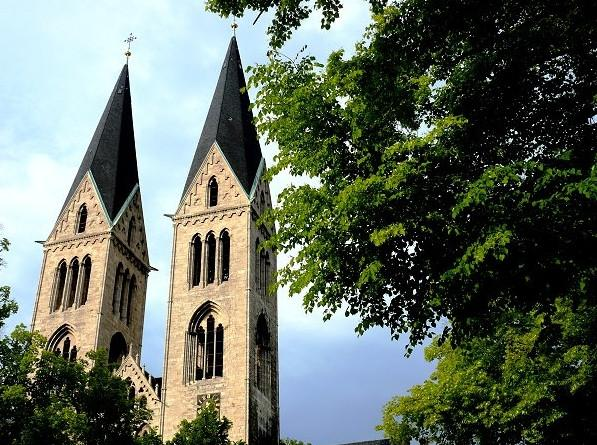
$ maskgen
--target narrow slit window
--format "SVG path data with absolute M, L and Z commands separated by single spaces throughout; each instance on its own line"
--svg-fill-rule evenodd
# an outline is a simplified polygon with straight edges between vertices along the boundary
M 207 320 L 206 353 L 206 365 L 205 378 L 209 379 L 213 377 L 214 365 L 214 333 L 214 318 L 210 315 Z
M 80 208 L 78 213 L 77 222 L 77 233 L 81 233 L 85 232 L 86 228 L 87 219 L 88 213 L 87 208 L 85 204 L 83 204 Z
M 209 203 L 209 207 L 217 206 L 218 202 L 218 185 L 217 181 L 215 177 L 212 177 L 209 182 L 208 185 Z
M 136 222 L 134 217 L 132 217 L 130 222 L 129 224 L 127 236 L 127 243 L 130 247 L 131 246 L 133 245 L 135 240 Z
M 126 310 L 126 324 L 129 325 L 131 324 L 133 311 L 133 304 L 135 295 L 136 285 L 136 279 L 134 275 L 133 275 L 130 282 L 129 287 L 128 294 L 128 298 Z
M 223 377 L 223 353 L 224 335 L 224 331 L 223 327 L 220 323 L 216 329 L 216 334 L 215 357 L 215 376 L 219 377 Z
M 123 285 L 123 280 L 124 276 L 123 267 L 122 263 L 119 263 L 116 271 L 114 289 L 112 306 L 113 304 L 113 313 L 116 314 L 118 310 L 119 306 L 120 299 L 121 293 L 121 288 Z
M 260 260 L 259 244 L 259 238 L 256 239 L 255 248 L 255 272 L 254 277 L 257 290 L 261 289 L 260 288 L 260 265 L 259 258 Z
M 71 262 L 70 273 L 70 286 L 68 296 L 67 305 L 67 309 L 73 306 L 75 301 L 77 288 L 77 284 L 79 276 L 79 263 L 77 259 L 75 259 Z
M 198 286 L 200 284 L 201 266 L 202 244 L 201 240 L 199 235 L 195 235 L 193 239 L 191 248 L 192 274 L 191 280 L 192 284 L 192 287 Z
M 228 232 L 224 231 L 221 236 L 221 259 L 222 263 L 221 272 L 221 281 L 228 281 L 230 272 L 230 238 Z
M 125 319 L 126 301 L 128 294 L 128 290 L 130 286 L 130 276 L 128 268 L 125 272 L 122 282 L 121 292 L 119 304 L 119 311 L 120 317 L 123 321 Z
M 82 265 L 83 269 L 83 274 L 81 286 L 80 305 L 85 305 L 87 301 L 89 289 L 90 280 L 91 276 L 91 267 L 92 265 L 90 257 L 86 257 L 83 261 Z
M 201 327 L 200 327 L 197 334 L 197 352 L 196 365 L 195 380 L 201 380 L 204 378 L 205 358 L 205 340 L 206 342 L 205 330 Z
M 215 270 L 216 248 L 216 241 L 215 237 L 212 232 L 207 238 L 207 283 L 214 283 L 215 279 Z
M 53 311 L 59 310 L 61 306 L 66 283 L 67 271 L 67 267 L 66 262 L 62 261 L 59 266 L 57 272 L 57 281 L 56 292 L 54 300 L 54 304 Z

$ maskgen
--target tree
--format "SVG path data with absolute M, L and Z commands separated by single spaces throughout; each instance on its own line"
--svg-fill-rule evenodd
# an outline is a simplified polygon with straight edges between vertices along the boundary
M 597 351 L 595 337 L 597 333 L 597 308 L 585 306 L 576 309 L 570 301 L 558 300 L 549 330 L 544 329 L 546 315 L 537 313 L 511 313 L 506 315 L 491 338 L 475 338 L 455 348 L 448 343 L 439 344 L 437 338 L 426 350 L 426 360 L 438 360 L 437 368 L 424 383 L 411 388 L 409 395 L 396 397 L 388 403 L 384 410 L 383 423 L 378 427 L 396 444 L 408 443 L 412 440 L 441 444 L 514 444 L 529 443 L 554 444 L 591 444 L 597 442 L 597 408 L 594 403 L 597 395 Z
M 394 337 L 409 332 L 412 346 L 422 341 L 445 316 L 452 343 L 488 332 L 501 313 L 508 310 L 553 312 L 558 297 L 594 304 L 596 270 L 596 139 L 597 55 L 592 44 L 597 40 L 597 9 L 592 2 L 444 0 L 404 0 L 379 8 L 370 29 L 349 58 L 341 51 L 333 53 L 324 66 L 308 55 L 289 59 L 273 50 L 268 63 L 253 68 L 250 85 L 258 88 L 256 103 L 258 130 L 279 147 L 275 164 L 268 173 L 270 178 L 284 170 L 317 179 L 316 184 L 287 187 L 280 195 L 278 206 L 263 220 L 280 228 L 268 242 L 268 247 L 297 254 L 278 275 L 278 284 L 288 285 L 292 294 L 303 294 L 305 309 L 324 308 L 326 318 L 340 310 L 360 317 L 359 333 L 375 325 L 389 326 Z M 311 11 L 303 2 L 276 2 L 264 3 L 278 9 L 274 22 L 283 39 L 287 28 L 278 17 L 306 17 Z M 243 9 L 260 9 L 263 2 L 211 0 L 209 9 L 239 15 Z M 317 2 L 318 7 L 338 10 L 340 2 Z
M 0 332 L 3 327 L 7 318 L 12 314 L 16 313 L 18 308 L 16 302 L 10 299 L 10 287 L 6 286 L 0 286 Z M 8 251 L 10 243 L 6 238 L 0 237 L 0 253 Z M 0 268 L 5 265 L 5 261 L 0 255 Z
M 228 433 L 232 423 L 225 417 L 220 421 L 218 410 L 213 403 L 207 403 L 198 413 L 195 419 L 191 421 L 183 420 L 181 423 L 178 431 L 168 445 L 244 445 L 243 441 L 233 442 L 228 439 Z

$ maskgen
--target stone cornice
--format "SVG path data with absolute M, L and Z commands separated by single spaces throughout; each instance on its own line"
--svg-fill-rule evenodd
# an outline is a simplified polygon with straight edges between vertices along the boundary
M 240 215 L 244 211 L 251 211 L 251 205 L 247 204 L 241 205 L 221 208 L 219 209 L 208 209 L 198 212 L 193 213 L 186 215 L 173 216 L 172 219 L 173 223 L 177 223 L 184 222 L 188 220 L 196 218 L 213 216 L 215 217 L 219 216 L 224 217 L 228 213 L 234 213 L 240 210 Z

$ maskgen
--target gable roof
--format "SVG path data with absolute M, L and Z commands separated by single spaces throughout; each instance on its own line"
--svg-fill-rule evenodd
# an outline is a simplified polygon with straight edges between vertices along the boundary
M 250 109 L 250 100 L 248 95 L 236 38 L 232 37 L 225 57 L 207 116 L 183 191 L 183 198 L 202 164 L 213 143 L 217 143 L 246 193 L 250 193 L 262 156 L 259 142 L 253 122 L 253 115 Z
M 124 203 L 139 180 L 138 175 L 132 114 L 128 65 L 125 64 L 116 83 L 73 182 L 62 208 L 61 213 L 67 205 L 87 171 L 91 171 L 105 208 L 111 220 L 115 218 Z

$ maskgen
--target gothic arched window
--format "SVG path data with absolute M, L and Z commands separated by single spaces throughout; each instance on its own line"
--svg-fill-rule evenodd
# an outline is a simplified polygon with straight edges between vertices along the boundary
M 114 288 L 113 294 L 112 309 L 114 314 L 116 314 L 119 308 L 120 298 L 121 294 L 121 290 L 123 286 L 124 270 L 122 263 L 119 263 L 116 270 Z
M 61 307 L 66 284 L 67 274 L 67 268 L 66 261 L 62 260 L 59 264 L 57 269 L 56 276 L 56 281 L 54 299 L 54 303 L 52 309 L 54 311 L 58 310 Z
M 221 248 L 221 281 L 228 281 L 230 273 L 230 237 L 227 231 L 223 231 L 220 236 Z
M 207 283 L 213 283 L 215 279 L 216 247 L 216 239 L 213 233 L 211 233 L 206 237 L 207 253 Z
M 208 187 L 208 199 L 209 207 L 212 207 L 217 205 L 218 201 L 218 185 L 217 181 L 215 177 L 213 177 L 209 180 Z
M 266 319 L 264 314 L 260 314 L 257 322 L 256 333 L 256 384 L 258 389 L 265 395 L 269 396 L 271 392 L 271 358 L 270 335 Z
M 130 280 L 128 292 L 128 296 L 126 310 L 126 324 L 129 325 L 131 324 L 132 316 L 133 304 L 135 295 L 136 285 L 136 277 L 133 275 Z
M 75 345 L 74 329 L 69 324 L 64 324 L 55 331 L 50 337 L 45 349 L 51 351 L 61 356 L 66 360 L 75 361 L 77 357 L 77 349 Z
M 125 321 L 125 313 L 130 285 L 130 274 L 128 269 L 126 269 L 122 282 L 121 293 L 119 304 L 119 313 L 121 320 Z
M 91 274 L 91 268 L 92 264 L 90 256 L 86 256 L 82 262 L 82 269 L 83 267 L 80 297 L 80 305 L 85 305 L 87 301 Z
M 112 337 L 110 342 L 108 363 L 120 363 L 123 357 L 127 354 L 128 350 L 128 346 L 124 337 L 121 332 L 116 332 Z
M 262 212 L 265 207 L 265 195 L 263 191 L 261 191 L 260 196 L 260 205 Z
M 200 235 L 196 234 L 193 238 L 191 242 L 191 253 L 190 257 L 191 265 L 191 286 L 194 287 L 200 285 L 201 267 L 202 244 Z
M 224 334 L 224 328 L 222 323 L 218 321 L 219 314 L 216 305 L 210 302 L 203 305 L 196 311 L 191 320 L 186 335 L 185 355 L 184 362 L 183 376 L 186 383 L 223 376 Z
M 77 216 L 76 229 L 76 233 L 81 233 L 85 232 L 87 220 L 88 213 L 87 209 L 86 204 L 82 204 L 79 209 Z
M 71 261 L 70 268 L 70 283 L 67 301 L 66 307 L 69 308 L 73 306 L 75 302 L 76 296 L 77 286 L 79 275 L 79 262 L 77 258 L 76 258 Z
M 130 246 L 134 243 L 135 239 L 136 222 L 134 216 L 130 221 L 128 228 L 127 239 L 127 244 Z

